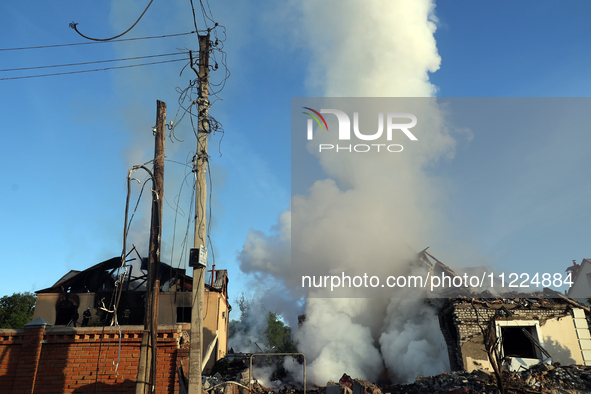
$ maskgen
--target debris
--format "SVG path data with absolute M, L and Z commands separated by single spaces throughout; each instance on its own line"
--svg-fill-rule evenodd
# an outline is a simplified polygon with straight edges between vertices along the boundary
M 366 380 L 362 379 L 355 379 L 353 383 L 353 394 L 382 394 L 381 390 L 374 384 Z
M 332 382 L 334 381 L 328 381 L 326 387 L 326 394 L 350 394 L 352 393 L 351 389 L 345 386 L 338 383 Z
M 345 372 L 339 381 L 339 385 L 340 384 L 350 389 L 354 388 L 353 387 L 353 379 L 349 376 Z
M 591 367 L 574 365 L 568 366 L 561 366 L 557 363 L 552 365 L 540 363 L 527 370 L 516 372 L 503 371 L 503 380 L 508 393 L 564 393 L 573 394 L 591 393 Z M 433 376 L 427 376 L 419 375 L 413 384 L 399 384 L 382 387 L 382 392 L 393 394 L 461 394 L 476 393 L 499 394 L 500 392 L 494 380 L 486 371 L 474 370 L 471 374 L 466 371 L 459 371 Z
M 433 376 L 418 375 L 414 382 L 409 384 L 395 384 L 380 386 L 363 379 L 353 379 L 344 373 L 338 382 L 328 381 L 325 387 L 316 387 L 308 388 L 307 394 L 453 394 L 500 394 L 496 380 L 486 370 L 475 370 L 471 372 L 463 371 L 456 371 Z M 531 394 L 538 393 L 567 394 L 576 394 L 591 393 L 591 366 L 550 364 L 540 363 L 528 369 L 514 372 L 504 370 L 502 375 L 503 383 L 507 394 Z M 203 386 L 208 394 L 248 394 L 248 368 L 233 374 L 224 375 L 217 373 L 213 376 L 203 376 Z M 252 384 L 252 394 L 303 394 L 303 388 L 290 385 L 280 381 L 272 381 L 270 387 L 265 387 L 257 383 Z M 230 385 L 237 389 L 229 389 Z
M 458 388 L 460 389 L 456 389 L 442 394 L 470 394 L 470 392 L 471 392 L 469 388 Z

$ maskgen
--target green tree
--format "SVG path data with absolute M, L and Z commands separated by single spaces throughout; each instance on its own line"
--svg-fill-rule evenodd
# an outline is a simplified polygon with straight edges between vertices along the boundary
M 0 300 L 0 328 L 24 328 L 24 325 L 31 321 L 33 314 L 36 301 L 36 295 L 25 291 L 25 293 L 15 293 L 11 296 L 3 296 Z
M 297 347 L 292 339 L 290 327 L 284 324 L 279 313 L 272 312 L 267 310 L 263 304 L 242 294 L 236 301 L 241 313 L 240 320 L 231 320 L 229 326 L 229 332 L 230 344 L 236 352 L 253 352 L 264 351 L 286 353 L 290 353 L 297 352 Z
M 297 352 L 297 348 L 291 337 L 291 331 L 290 327 L 285 325 L 278 317 L 277 313 L 269 312 L 267 318 L 267 328 L 265 331 L 265 336 L 268 343 L 274 352 L 283 353 L 290 353 Z

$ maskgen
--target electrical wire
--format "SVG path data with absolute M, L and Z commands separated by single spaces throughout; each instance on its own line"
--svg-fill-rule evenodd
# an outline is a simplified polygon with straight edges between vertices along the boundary
M 138 207 L 143 193 L 145 187 L 150 178 L 147 178 L 144 182 L 140 191 L 134 210 L 127 224 L 127 228 L 125 233 L 125 237 L 129 233 L 130 227 Z
M 100 69 L 82 70 L 65 72 L 45 74 L 33 75 L 21 76 L 0 78 L 0 81 L 7 80 L 13 80 L 44 77 L 63 75 L 67 75 L 91 72 L 104 71 L 116 69 L 120 69 L 137 67 L 151 65 L 169 63 L 181 61 L 185 61 L 188 59 L 173 59 L 175 60 L 170 60 L 154 62 L 122 66 L 118 66 L 108 67 Z
M 177 220 L 180 208 L 179 204 L 182 191 L 187 179 L 192 173 L 187 171 L 187 167 L 192 168 L 185 164 L 185 177 L 181 183 L 179 192 L 175 198 L 177 207 L 175 211 L 173 229 L 172 243 L 170 260 L 171 264 L 171 270 L 172 272 L 174 258 L 176 235 Z M 181 252 L 177 269 L 180 269 L 181 265 L 184 260 L 183 258 L 185 251 L 188 239 L 193 204 L 192 203 L 195 191 L 195 187 L 193 185 L 190 201 L 191 205 L 189 210 L 186 231 L 180 246 Z M 174 306 L 172 298 L 170 298 L 171 306 L 170 310 L 171 312 L 171 320 L 174 319 Z M 185 321 L 184 316 L 184 309 L 182 309 L 182 321 Z M 176 280 L 178 281 L 178 276 L 175 276 Z M 176 320 L 178 323 L 178 315 Z M 185 268 L 186 266 L 186 260 L 185 262 Z
M 175 212 L 173 224 L 173 233 L 172 238 L 171 255 L 170 259 L 171 263 L 171 268 L 174 260 L 174 254 L 176 233 L 176 229 L 177 221 L 180 209 L 179 205 L 180 197 L 182 193 L 183 188 L 185 184 L 185 180 L 182 181 L 180 187 L 179 192 L 175 198 L 177 204 L 177 208 Z M 186 178 L 192 174 L 187 173 L 184 178 Z M 190 215 L 192 210 L 189 210 L 189 217 Z M 192 193 L 191 199 L 194 197 Z M 179 269 L 180 267 L 180 260 L 179 262 Z M 181 216 L 185 216 L 183 213 Z M 188 237 L 188 234 L 185 236 Z
M 0 52 L 3 51 L 11 51 L 22 50 L 39 49 L 52 48 L 85 45 L 98 44 L 107 43 L 107 41 L 94 41 L 90 42 L 74 43 L 62 44 L 58 44 L 38 46 L 22 47 L 4 48 L 0 48 Z M 120 42 L 140 40 L 151 39 L 165 38 L 181 36 L 197 33 L 195 30 L 190 32 L 173 34 L 156 36 L 140 37 L 135 38 L 115 39 L 108 42 Z
M 113 37 L 102 39 L 92 38 L 85 35 L 80 32 L 77 28 L 78 23 L 72 22 L 68 26 L 73 29 L 81 36 L 87 39 L 95 41 L 109 41 L 120 37 L 124 35 L 133 29 L 142 18 L 149 8 L 153 2 L 153 0 L 150 0 L 149 4 L 147 6 L 139 17 L 134 23 L 134 24 L 125 31 L 122 33 Z
M 165 161 L 177 164 L 182 165 L 186 167 L 191 168 L 191 166 L 186 163 L 183 163 L 181 162 L 168 159 L 165 159 Z
M 217 81 L 202 80 L 197 69 L 193 65 L 192 52 L 190 51 L 190 66 L 198 77 L 189 81 L 189 85 L 183 89 L 176 87 L 179 94 L 178 105 L 174 120 L 175 128 L 179 125 L 187 115 L 193 132 L 197 141 L 197 150 L 193 158 L 193 171 L 195 179 L 194 193 L 196 200 L 200 194 L 199 188 L 201 187 L 197 179 L 198 161 L 202 160 L 205 166 L 209 163 L 209 156 L 206 151 L 200 152 L 201 140 L 219 131 L 223 133 L 223 126 L 209 112 L 214 102 L 222 99 L 217 95 L 223 90 L 230 73 L 227 67 L 227 56 L 223 49 L 223 42 L 227 39 L 225 27 L 220 25 L 214 20 L 208 0 L 204 2 L 199 0 L 203 20 L 207 29 L 208 50 L 205 54 L 198 50 L 199 56 L 208 56 L 214 61 L 210 67 L 211 71 L 216 71 L 221 63 L 224 70 L 221 80 Z M 208 214 L 210 222 L 212 217 L 211 203 L 207 212 L 206 202 L 199 199 L 194 204 L 196 211 L 194 215 L 195 231 L 202 226 Z M 212 262 L 215 263 L 214 247 L 211 238 L 211 224 L 204 235 L 204 246 L 210 246 Z M 194 26 L 196 31 L 200 31 L 196 21 L 196 15 L 193 0 L 190 0 Z M 202 94 L 202 83 L 207 83 L 208 93 L 206 97 Z M 210 185 L 212 185 L 211 169 L 209 165 L 207 169 Z M 180 141 L 172 130 L 170 138 Z M 208 194 L 211 202 L 213 185 Z M 223 40 L 218 35 L 218 29 L 223 33 Z M 215 37 L 215 41 L 211 42 L 210 33 Z M 193 278 L 194 284 L 198 283 L 197 278 Z M 217 98 L 212 102 L 208 97 Z M 210 85 L 216 89 L 209 90 Z M 219 148 L 221 154 L 221 138 Z M 216 275 L 212 271 L 212 278 Z M 187 232 L 190 223 L 187 223 Z M 202 116 L 205 111 L 207 116 Z M 184 71 L 184 67 L 180 74 Z
M 212 218 L 212 210 L 211 203 L 209 205 L 209 221 L 210 225 L 207 228 L 207 239 L 209 243 L 211 248 L 212 258 L 212 265 L 215 265 L 215 258 L 214 247 L 210 237 L 211 233 L 212 223 L 213 223 Z M 211 175 L 211 167 L 212 166 L 208 165 L 209 186 L 209 201 L 212 202 L 213 183 Z M 212 272 L 212 279 L 214 275 L 213 269 Z
M 197 31 L 199 30 L 197 26 L 195 11 L 194 7 L 193 0 L 190 0 L 190 4 L 191 4 L 193 20 L 195 29 Z
M 204 20 L 204 23 L 207 27 L 207 22 L 206 18 L 215 23 L 207 14 L 204 8 L 202 1 L 200 0 L 200 5 L 202 12 L 202 16 Z M 192 3 L 192 0 L 191 1 Z M 209 29 L 208 30 L 209 32 Z
M 215 23 L 215 22 L 211 17 L 207 16 L 207 13 L 204 7 L 202 0 L 200 0 L 200 4 L 202 9 L 203 14 L 212 22 Z M 206 0 L 207 6 L 208 10 L 209 8 L 209 12 L 212 16 L 212 13 L 210 5 L 208 0 Z
M 107 60 L 103 60 L 86 62 L 73 63 L 54 65 L 37 66 L 17 68 L 7 69 L 0 69 L 0 72 L 17 71 L 40 69 L 75 66 L 105 63 L 112 62 L 125 61 L 143 59 L 159 57 L 182 55 L 185 53 L 183 52 L 172 53 L 155 55 L 140 56 L 136 57 L 124 58 Z

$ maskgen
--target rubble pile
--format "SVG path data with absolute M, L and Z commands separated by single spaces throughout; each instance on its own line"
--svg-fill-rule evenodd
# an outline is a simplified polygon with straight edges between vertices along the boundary
M 539 364 L 525 371 L 508 373 L 508 387 L 517 389 L 522 388 L 529 390 L 524 392 L 535 392 L 578 393 L 591 393 L 591 367 L 577 366 L 561 366 L 558 364 L 551 365 L 545 364 Z
M 252 386 L 252 392 L 255 394 L 303 394 L 303 390 L 301 388 L 299 389 L 292 385 L 282 383 L 277 381 L 272 382 L 273 387 L 265 387 L 256 382 Z
M 211 394 L 229 394 L 248 392 L 249 378 L 249 369 L 245 369 L 235 374 L 227 374 L 223 376 L 218 372 L 211 376 L 202 375 L 202 385 L 204 392 Z
M 472 372 L 460 371 L 431 376 L 418 375 L 414 383 L 390 385 L 379 388 L 375 385 L 362 379 L 353 379 L 351 383 L 342 381 L 350 378 L 345 374 L 339 383 L 329 381 L 324 393 L 322 389 L 318 390 L 318 394 L 439 394 L 474 394 L 479 393 L 496 394 L 500 393 L 496 380 L 493 375 L 481 370 L 476 370 Z M 552 393 L 559 394 L 576 394 L 591 393 L 591 367 L 538 364 L 530 369 L 519 372 L 504 372 L 503 379 L 506 393 L 515 394 Z
M 493 394 L 501 394 L 495 378 L 491 373 L 480 370 L 475 370 L 470 373 L 466 371 L 458 371 L 431 376 L 418 375 L 414 383 L 388 385 L 380 387 L 364 379 L 353 379 L 346 374 L 337 382 L 329 381 L 325 387 L 308 387 L 307 393 L 312 394 L 472 394 L 480 393 Z M 563 394 L 591 394 L 591 367 L 573 365 L 569 366 L 562 366 L 557 363 L 553 365 L 541 363 L 526 370 L 515 372 L 504 371 L 503 380 L 506 394 L 529 394 L 540 393 Z M 219 373 L 212 376 L 204 377 L 203 388 L 209 393 L 221 394 L 248 393 L 249 375 L 247 368 L 234 375 L 227 375 L 222 377 Z M 303 389 L 277 381 L 271 382 L 272 387 L 265 387 L 253 380 L 252 387 L 252 394 L 303 394 Z M 234 385 L 234 389 L 228 390 L 228 385 L 223 383 L 231 381 L 238 383 L 242 386 Z
M 413 384 L 395 385 L 384 388 L 383 393 L 443 393 L 447 394 L 474 393 L 487 393 L 494 394 L 499 393 L 496 383 L 491 375 L 483 371 L 474 371 L 471 373 L 464 371 L 455 371 L 457 372 L 446 373 L 435 376 L 428 376 L 419 375 Z
M 249 369 L 247 368 L 235 374 L 227 374 L 223 376 L 218 372 L 212 376 L 202 376 L 203 390 L 211 394 L 224 394 L 249 393 Z M 252 393 L 259 394 L 290 394 L 303 393 L 303 390 L 291 384 L 282 382 L 278 380 L 270 382 L 270 387 L 264 386 L 254 378 L 251 385 L 252 389 Z
M 222 394 L 224 391 L 223 382 L 224 384 L 226 380 L 218 373 L 214 374 L 216 375 L 210 376 L 202 376 L 202 384 L 203 390 L 211 393 Z

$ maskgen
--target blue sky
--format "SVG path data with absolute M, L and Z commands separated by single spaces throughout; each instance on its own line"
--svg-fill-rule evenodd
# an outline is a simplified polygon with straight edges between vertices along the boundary
M 46 289 L 71 269 L 81 270 L 121 253 L 127 168 L 152 159 L 156 99 L 167 102 L 169 122 L 178 110 L 176 86 L 184 88 L 193 77 L 181 62 L 120 70 L 17 80 L 0 80 L 3 142 L 1 146 L 3 180 L 2 241 L 5 273 L 0 280 L 0 294 Z M 316 84 L 321 48 L 314 47 L 302 21 L 311 10 L 296 3 L 261 2 L 255 7 L 236 1 L 210 2 L 214 19 L 226 28 L 225 50 L 231 75 L 212 112 L 226 130 L 218 152 L 219 134 L 210 143 L 212 170 L 212 239 L 217 268 L 229 268 L 231 297 L 250 288 L 249 277 L 240 271 L 237 258 L 251 229 L 269 232 L 290 204 L 290 98 L 323 95 L 323 90 Z M 589 257 L 587 244 L 589 176 L 585 169 L 585 147 L 589 145 L 589 134 L 580 129 L 565 146 L 553 135 L 525 134 L 509 145 L 512 136 L 475 134 L 473 139 L 458 137 L 455 158 L 441 162 L 432 172 L 444 185 L 451 208 L 446 214 L 454 227 L 450 230 L 481 262 L 505 269 L 525 264 L 522 270 L 530 272 L 540 267 L 551 272 L 563 272 L 572 260 Z M 439 97 L 588 97 L 591 26 L 588 22 L 591 6 L 583 2 L 496 2 L 448 1 L 436 3 L 437 30 L 434 35 L 442 65 L 429 76 Z M 67 26 L 73 20 L 81 31 L 93 37 L 109 37 L 126 29 L 142 11 L 146 2 L 54 3 L 5 3 L 0 18 L 0 48 L 8 48 L 86 42 Z M 81 62 L 169 53 L 179 48 L 198 49 L 195 35 L 171 38 L 42 49 L 0 51 L 1 69 Z M 186 118 L 174 132 L 183 142 L 166 143 L 168 160 L 165 164 L 166 203 L 163 260 L 183 267 L 180 242 L 187 226 L 188 186 L 181 200 L 173 253 L 172 235 L 175 199 L 185 174 L 187 157 L 191 157 L 195 142 Z M 194 30 L 189 1 L 161 2 L 156 0 L 136 27 L 123 38 L 183 33 Z M 493 182 L 502 164 L 511 175 L 523 156 L 549 157 L 532 163 L 533 169 L 525 180 L 510 176 L 508 181 Z M 132 241 L 146 247 L 148 202 L 145 197 L 132 229 Z M 324 17 L 329 30 L 340 14 L 350 13 L 338 1 Z M 0 72 L 0 78 L 36 74 L 33 70 Z M 546 222 L 533 207 L 549 200 Z M 567 190 L 574 200 L 550 197 L 555 190 Z M 543 195 L 521 196 L 529 190 L 536 191 L 544 184 Z M 448 252 L 430 251 L 450 264 Z M 200 10 L 196 10 L 199 29 L 205 27 Z M 547 155 L 554 147 L 564 153 L 558 156 Z M 211 75 L 213 80 L 221 78 L 221 71 Z M 369 24 L 369 32 L 383 27 Z M 563 158 L 574 157 L 572 164 Z

